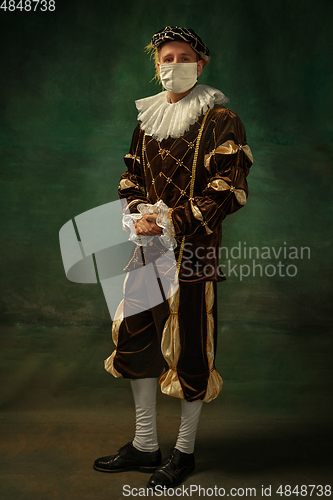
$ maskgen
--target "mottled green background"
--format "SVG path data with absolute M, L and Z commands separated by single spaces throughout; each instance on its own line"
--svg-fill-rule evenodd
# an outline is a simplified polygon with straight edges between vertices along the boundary
M 331 42 L 332 2 L 245 0 L 215 1 L 126 2 L 57 0 L 55 12 L 0 12 L 1 54 L 1 115 L 0 130 L 2 247 L 1 252 L 2 323 L 1 332 L 2 409 L 72 408 L 109 405 L 120 389 L 129 390 L 125 380 L 116 381 L 103 370 L 103 360 L 113 351 L 109 315 L 100 285 L 73 284 L 65 278 L 57 236 L 62 225 L 76 215 L 117 198 L 118 178 L 124 169 L 123 156 L 127 152 L 136 122 L 135 100 L 161 91 L 151 80 L 154 66 L 143 50 L 151 35 L 168 24 L 191 27 L 199 33 L 212 52 L 212 60 L 200 80 L 222 90 L 230 99 L 230 107 L 242 118 L 255 161 L 249 180 L 250 192 L 247 206 L 224 222 L 224 245 L 230 248 L 241 241 L 243 246 L 310 247 L 310 259 L 282 259 L 282 263 L 298 265 L 296 277 L 249 277 L 241 280 L 234 275 L 219 286 L 219 340 L 217 364 L 226 384 L 220 396 L 226 405 L 292 415 L 312 415 L 326 420 L 332 413 L 331 261 L 332 243 L 332 46 Z M 279 258 L 261 259 L 257 263 L 277 265 Z M 247 259 L 235 260 L 233 264 L 249 263 Z

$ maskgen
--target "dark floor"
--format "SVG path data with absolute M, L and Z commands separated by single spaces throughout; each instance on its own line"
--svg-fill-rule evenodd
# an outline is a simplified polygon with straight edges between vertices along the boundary
M 224 487 L 226 496 L 263 498 L 262 486 L 273 499 L 329 497 L 320 487 L 333 483 L 332 466 L 332 392 L 331 337 L 329 332 L 314 335 L 306 331 L 299 335 L 273 325 L 225 323 L 221 328 L 217 367 L 224 379 L 223 391 L 215 400 L 203 406 L 196 442 L 196 471 L 185 482 L 185 487 L 193 487 L 180 496 L 164 495 L 160 498 L 221 498 Z M 115 379 L 103 369 L 103 361 L 113 350 L 109 329 L 86 327 L 17 326 L 0 328 L 0 367 L 1 377 L 0 424 L 1 440 L 0 463 L 0 500 L 119 500 L 125 498 L 129 488 L 145 488 L 149 475 L 136 472 L 105 474 L 93 470 L 92 465 L 96 458 L 114 453 L 134 436 L 134 409 L 129 380 Z M 158 434 L 163 456 L 167 456 L 176 439 L 180 417 L 180 401 L 158 392 Z M 288 494 L 288 486 L 316 485 L 313 491 L 308 486 L 308 495 Z M 148 496 L 144 489 L 132 491 L 131 498 Z M 281 484 L 283 496 L 276 492 Z M 194 491 L 199 486 L 205 490 Z
M 2 450 L 1 455 L 1 500 L 30 500 L 58 499 L 65 500 L 124 499 L 130 488 L 145 488 L 149 475 L 136 472 L 113 474 L 98 473 L 92 469 L 93 460 L 100 456 L 111 454 L 133 437 L 133 408 L 120 409 L 116 403 L 110 410 L 54 411 L 35 411 L 3 413 L 1 417 Z M 315 423 L 314 419 L 269 416 L 262 414 L 247 414 L 241 411 L 224 410 L 218 399 L 212 403 L 204 405 L 197 437 L 196 454 L 196 471 L 186 481 L 184 495 L 175 494 L 167 498 L 185 498 L 187 492 L 190 498 L 219 498 L 225 488 L 225 496 L 251 496 L 247 488 L 256 488 L 255 498 L 264 498 L 260 489 L 271 487 L 271 499 L 285 498 L 289 496 L 276 493 L 278 487 L 309 485 L 332 485 L 332 428 L 328 422 Z M 179 417 L 179 401 L 160 395 L 158 399 L 158 427 L 161 450 L 165 457 L 176 438 Z M 242 488 L 237 495 L 229 492 L 231 488 Z M 312 492 L 313 497 L 319 496 L 321 491 L 319 487 Z M 144 490 L 132 490 L 134 494 L 143 496 Z M 206 490 L 199 493 L 194 491 L 195 485 Z M 290 498 L 298 498 L 295 493 Z M 189 488 L 192 484 L 192 495 Z M 122 488 L 128 484 L 127 490 Z

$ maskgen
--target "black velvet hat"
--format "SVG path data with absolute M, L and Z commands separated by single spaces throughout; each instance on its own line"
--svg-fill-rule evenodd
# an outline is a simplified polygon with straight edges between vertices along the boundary
M 151 42 L 151 47 L 157 49 L 162 43 L 167 42 L 178 40 L 183 41 L 190 43 L 191 47 L 197 52 L 204 61 L 204 64 L 207 65 L 210 59 L 210 53 L 208 47 L 204 44 L 199 36 L 193 30 L 189 28 L 177 27 L 172 27 L 168 26 L 153 35 Z

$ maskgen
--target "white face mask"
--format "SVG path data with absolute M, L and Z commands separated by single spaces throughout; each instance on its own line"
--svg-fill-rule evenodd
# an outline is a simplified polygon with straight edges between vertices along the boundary
M 160 65 L 160 76 L 162 83 L 163 87 L 169 92 L 176 93 L 183 93 L 193 87 L 197 81 L 197 62 L 193 63 L 168 63 Z

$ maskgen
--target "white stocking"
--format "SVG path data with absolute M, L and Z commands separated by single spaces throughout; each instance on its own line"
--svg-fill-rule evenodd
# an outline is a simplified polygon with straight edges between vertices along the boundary
M 181 399 L 181 422 L 175 448 L 184 453 L 193 453 L 194 449 L 196 435 L 198 424 L 203 402 L 202 400 L 198 400 L 191 402 Z
M 130 379 L 135 406 L 136 414 L 136 425 L 135 436 L 132 442 L 133 446 L 137 449 L 144 452 L 152 452 L 158 450 L 159 447 L 157 438 L 156 417 L 156 404 L 157 378 L 146 378 L 142 379 Z

